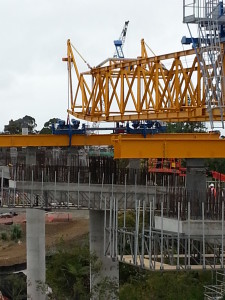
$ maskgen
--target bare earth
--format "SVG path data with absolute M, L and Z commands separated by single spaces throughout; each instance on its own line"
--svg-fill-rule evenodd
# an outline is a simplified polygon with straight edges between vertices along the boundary
M 57 220 L 49 222 L 50 221 L 46 220 L 46 253 L 54 249 L 57 244 L 63 239 L 66 245 L 75 240 L 79 239 L 83 236 L 88 233 L 89 229 L 89 220 L 70 217 L 69 220 Z M 0 240 L 0 266 L 8 266 L 22 263 L 26 262 L 26 223 L 17 222 L 20 223 L 22 230 L 22 238 L 17 244 L 13 241 L 6 241 Z M 2 232 L 6 232 L 10 233 L 10 225 L 0 225 L 0 235 Z M 22 218 L 24 222 L 24 217 Z

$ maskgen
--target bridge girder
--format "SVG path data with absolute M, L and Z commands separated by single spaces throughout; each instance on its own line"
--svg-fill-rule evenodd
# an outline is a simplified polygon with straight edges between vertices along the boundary
M 86 146 L 90 145 L 94 146 L 103 145 L 114 146 L 114 157 L 117 158 L 196 158 L 220 158 L 225 157 L 225 140 L 220 138 L 218 133 L 194 133 L 192 134 L 166 134 L 148 135 L 144 137 L 140 135 L 125 134 L 127 135 L 117 134 L 111 134 L 99 135 L 95 134 L 91 135 L 73 135 L 71 139 L 71 147 L 78 146 Z M 54 135 L 0 135 L 0 147 L 69 147 L 70 140 L 68 135 Z

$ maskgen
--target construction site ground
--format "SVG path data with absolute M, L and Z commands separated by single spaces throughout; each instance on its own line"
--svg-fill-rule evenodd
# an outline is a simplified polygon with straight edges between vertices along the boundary
M 65 247 L 69 247 L 73 241 L 82 239 L 89 232 L 89 227 L 88 212 L 82 213 L 79 217 L 79 213 L 77 210 L 76 213 L 71 212 L 67 213 L 46 213 L 46 224 L 45 228 L 46 234 L 46 254 L 50 253 L 55 250 L 57 245 L 63 241 Z M 13 225 L 0 224 L 0 266 L 10 266 L 18 264 L 22 264 L 26 262 L 26 216 L 25 212 L 19 214 L 11 219 L 5 219 L 8 223 L 13 220 L 13 224 L 20 224 L 22 231 L 22 238 L 15 242 L 10 239 L 10 233 Z M 8 240 L 2 240 L 2 234 L 4 232 L 7 234 Z

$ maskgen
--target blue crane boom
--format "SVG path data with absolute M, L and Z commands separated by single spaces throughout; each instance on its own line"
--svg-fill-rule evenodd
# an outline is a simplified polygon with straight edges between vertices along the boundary
M 114 44 L 116 49 L 113 57 L 116 58 L 124 58 L 123 47 L 123 46 L 125 42 L 127 30 L 129 22 L 130 21 L 126 21 L 124 25 L 123 29 L 120 36 L 118 40 L 114 40 Z

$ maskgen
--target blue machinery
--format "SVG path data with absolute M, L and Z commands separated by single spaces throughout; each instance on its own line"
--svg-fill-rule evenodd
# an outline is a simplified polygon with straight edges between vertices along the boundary
M 144 136 L 149 135 L 157 134 L 166 132 L 166 126 L 161 125 L 158 121 L 154 121 L 148 120 L 144 122 L 138 121 L 133 121 L 131 127 L 128 121 L 125 126 L 119 123 L 120 122 L 116 123 L 116 127 L 100 127 L 96 129 L 95 127 L 88 127 L 84 124 L 80 125 L 80 121 L 72 118 L 71 123 L 67 124 L 64 120 L 58 120 L 58 122 L 52 126 L 52 133 L 58 135 L 68 135 L 70 139 L 69 145 L 71 145 L 71 139 L 73 135 L 85 135 L 90 132 L 99 131 L 110 131 L 115 134 L 139 134 Z

